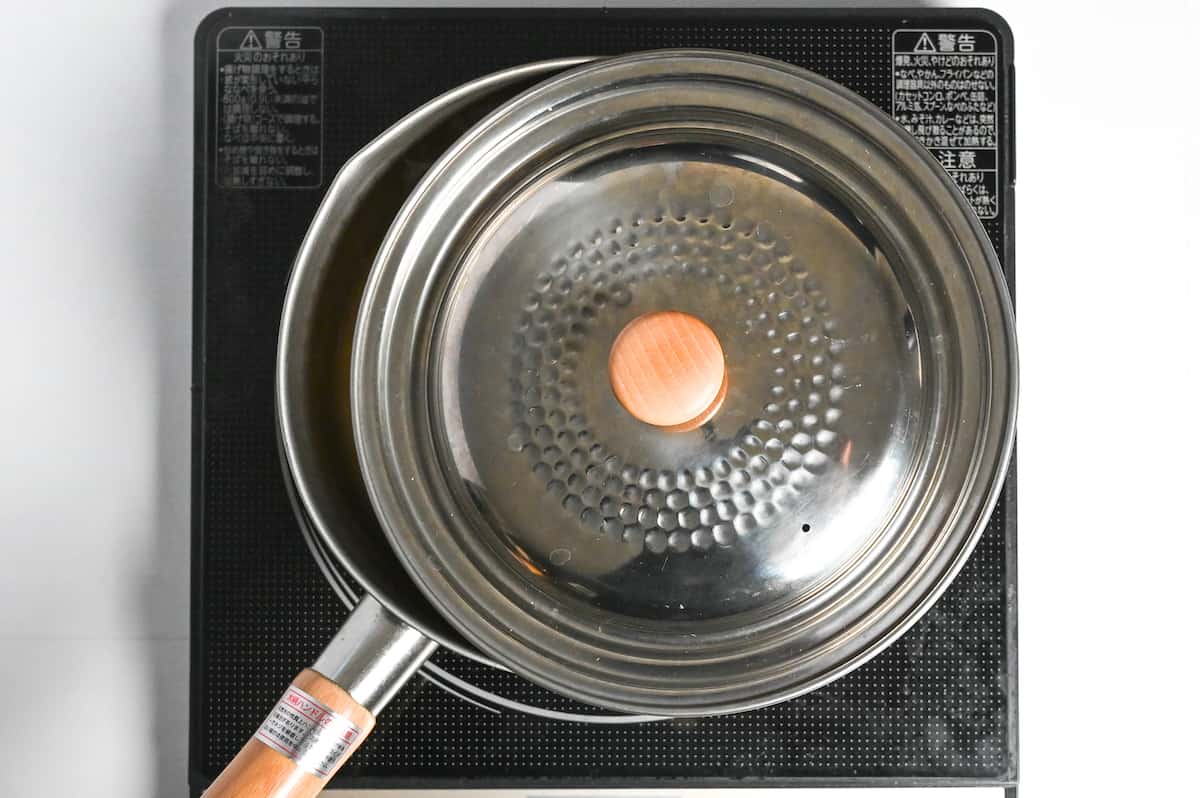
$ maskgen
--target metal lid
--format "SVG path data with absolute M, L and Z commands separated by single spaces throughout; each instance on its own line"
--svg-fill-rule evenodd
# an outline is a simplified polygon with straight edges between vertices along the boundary
M 729 53 L 676 51 L 641 54 L 586 66 L 530 90 L 482 122 L 442 157 L 400 213 L 376 262 L 359 319 L 354 362 L 355 430 L 367 483 L 384 526 L 416 582 L 468 639 L 530 678 L 586 702 L 658 714 L 706 714 L 763 705 L 810 689 L 861 663 L 917 619 L 963 564 L 994 503 L 1011 448 L 1016 380 L 1012 316 L 999 266 L 973 213 L 927 153 L 871 105 L 837 85 L 774 61 Z M 638 318 L 665 311 L 689 315 L 711 331 L 724 355 L 722 396 L 700 426 L 651 423 L 614 390 L 614 343 Z M 669 393 L 672 378 L 711 388 L 703 357 L 655 384 Z

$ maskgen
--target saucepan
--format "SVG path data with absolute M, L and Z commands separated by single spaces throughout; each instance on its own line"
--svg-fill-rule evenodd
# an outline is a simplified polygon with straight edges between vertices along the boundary
M 1013 314 L 1003 275 L 983 229 L 956 187 L 923 147 L 866 100 L 812 73 L 768 59 L 718 51 L 659 51 L 589 62 L 555 62 L 463 87 L 415 114 L 429 123 L 519 83 L 553 75 L 503 103 L 463 133 L 412 187 L 387 231 L 351 230 L 347 206 L 390 197 L 375 176 L 414 124 L 404 120 L 339 175 L 300 253 L 281 330 L 278 395 L 281 443 L 296 486 L 335 556 L 359 577 L 368 594 L 312 667 L 302 671 L 208 795 L 314 795 L 369 733 L 377 713 L 439 644 L 502 666 L 575 700 L 648 717 L 702 716 L 751 710 L 814 690 L 869 660 L 911 626 L 943 592 L 968 557 L 1000 492 L 1014 438 L 1017 376 Z M 367 278 L 306 267 L 349 239 L 372 263 Z M 356 315 L 326 311 L 331 295 L 362 296 Z

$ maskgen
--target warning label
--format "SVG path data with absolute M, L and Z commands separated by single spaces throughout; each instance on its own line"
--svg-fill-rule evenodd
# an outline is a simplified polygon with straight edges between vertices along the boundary
M 998 143 L 998 71 L 996 38 L 991 32 L 980 30 L 901 30 L 894 31 L 892 41 L 893 117 L 929 149 L 956 182 L 981 219 L 994 219 L 999 212 Z
M 339 767 L 342 759 L 349 754 L 362 735 L 362 730 L 345 716 L 339 714 L 311 695 L 293 684 L 287 690 L 258 729 L 255 738 L 296 762 L 302 769 L 322 777 L 327 777 Z
M 224 188 L 317 188 L 322 182 L 323 104 L 323 31 L 318 28 L 255 28 L 235 27 L 222 29 L 217 38 L 217 47 L 216 180 Z

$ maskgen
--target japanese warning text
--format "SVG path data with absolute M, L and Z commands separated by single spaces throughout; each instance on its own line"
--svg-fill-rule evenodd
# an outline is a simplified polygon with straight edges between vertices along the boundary
M 893 117 L 930 150 L 955 181 L 981 219 L 996 218 L 999 209 L 998 148 L 998 72 L 996 38 L 987 31 L 895 30 L 893 34 Z
M 323 32 L 316 28 L 255 28 L 233 27 L 222 30 L 217 36 L 217 102 L 216 125 L 217 183 L 224 188 L 303 188 L 320 186 L 322 179 L 321 160 L 323 113 Z

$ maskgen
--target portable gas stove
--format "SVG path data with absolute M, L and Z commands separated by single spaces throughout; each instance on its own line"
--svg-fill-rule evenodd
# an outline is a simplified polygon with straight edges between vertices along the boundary
M 273 398 L 277 327 L 291 261 L 332 176 L 360 147 L 423 102 L 463 82 L 513 65 L 563 56 L 612 54 L 669 47 L 716 48 L 751 52 L 800 65 L 845 85 L 889 112 L 930 148 L 976 208 L 1013 284 L 1013 78 L 1011 33 L 1000 17 L 979 10 L 396 10 L 249 9 L 219 11 L 203 21 L 196 38 L 196 88 L 193 582 L 190 785 L 197 795 L 239 749 L 295 672 L 313 659 L 346 615 L 360 588 L 335 566 L 293 506 L 276 445 Z M 334 780 L 334 788 L 565 789 L 935 785 L 1017 787 L 1015 462 L 1004 493 L 972 558 L 935 607 L 905 636 L 868 664 L 822 689 L 780 705 L 730 717 L 650 722 L 586 707 L 450 651 L 441 650 L 380 718 L 377 730 Z M 260 97 L 252 113 L 229 97 L 247 91 Z

